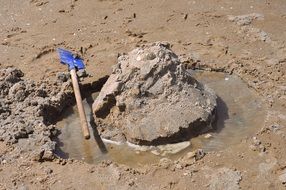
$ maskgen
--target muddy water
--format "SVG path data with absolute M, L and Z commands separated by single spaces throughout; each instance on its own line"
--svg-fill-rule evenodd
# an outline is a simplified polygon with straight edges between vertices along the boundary
M 217 120 L 214 124 L 215 130 L 209 132 L 207 136 L 204 134 L 195 138 L 191 139 L 191 146 L 174 155 L 163 155 L 172 158 L 177 158 L 187 152 L 198 148 L 202 148 L 206 151 L 221 150 L 230 146 L 238 143 L 244 138 L 254 133 L 257 129 L 263 125 L 265 111 L 262 102 L 253 90 L 248 88 L 246 84 L 242 80 L 235 76 L 222 73 L 206 72 L 191 72 L 198 80 L 212 88 L 218 96 L 218 103 Z M 75 106 L 67 109 L 63 114 L 63 119 L 56 124 L 61 129 L 61 133 L 58 138 L 59 144 L 57 152 L 61 157 L 83 160 L 89 163 L 97 163 L 103 160 L 109 159 L 117 162 L 135 167 L 144 164 L 149 164 L 157 162 L 163 157 L 154 154 L 160 154 L 154 146 L 152 151 L 139 151 L 125 144 L 112 144 L 99 137 L 95 129 L 92 121 L 91 108 L 91 104 L 98 94 L 94 93 L 83 101 L 88 121 L 90 124 L 90 130 L 93 134 L 90 140 L 86 140 L 82 137 L 79 120 Z
M 97 97 L 98 93 L 93 93 L 89 98 L 84 99 L 83 103 L 89 125 L 89 129 L 91 133 L 91 137 L 89 140 L 85 140 L 82 135 L 79 118 L 77 112 L 76 106 L 68 108 L 63 114 L 63 119 L 56 124 L 61 130 L 61 134 L 59 135 L 57 140 L 59 145 L 57 152 L 58 155 L 64 158 L 72 158 L 85 161 L 89 163 L 98 163 L 104 160 L 110 160 L 115 161 L 118 163 L 124 163 L 134 167 L 143 164 L 150 164 L 155 162 L 159 160 L 159 157 L 149 152 L 134 151 L 134 149 L 130 147 L 125 144 L 121 145 L 117 144 L 113 144 L 102 139 L 98 135 L 94 129 L 94 123 L 90 121 L 92 121 L 92 116 L 91 107 L 93 100 Z
M 213 137 L 205 139 L 206 135 L 202 135 L 196 138 L 192 139 L 192 143 L 197 147 L 203 147 L 203 149 L 207 151 L 220 150 L 241 142 L 242 139 L 251 135 L 257 131 L 257 129 L 263 126 L 266 113 L 266 109 L 263 105 L 262 101 L 253 89 L 249 89 L 246 83 L 242 81 L 239 77 L 222 73 L 208 72 L 197 72 L 193 75 L 201 82 L 206 84 L 214 90 L 218 97 L 217 121 L 214 125 L 215 130 L 209 134 Z

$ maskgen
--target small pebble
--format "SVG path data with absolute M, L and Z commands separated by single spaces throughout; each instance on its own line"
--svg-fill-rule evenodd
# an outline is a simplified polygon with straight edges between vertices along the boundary
M 206 139 L 208 139 L 212 137 L 212 135 L 211 134 L 207 134 L 203 137 Z

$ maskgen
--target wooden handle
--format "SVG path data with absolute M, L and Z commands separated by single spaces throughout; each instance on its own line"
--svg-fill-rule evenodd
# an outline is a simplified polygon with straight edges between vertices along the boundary
M 80 91 L 77 78 L 76 71 L 77 70 L 73 69 L 70 71 L 73 87 L 75 96 L 78 109 L 81 125 L 83 134 L 86 140 L 90 138 L 89 128 L 88 130 L 88 125 L 84 109 L 82 102 L 81 94 Z

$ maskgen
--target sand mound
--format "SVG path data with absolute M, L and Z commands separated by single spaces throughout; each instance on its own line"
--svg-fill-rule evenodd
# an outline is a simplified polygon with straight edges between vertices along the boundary
M 168 43 L 154 43 L 136 49 L 125 55 L 120 56 L 112 74 L 110 76 L 93 105 L 93 111 L 95 116 L 95 120 L 101 134 L 105 138 L 120 141 L 128 141 L 136 144 L 145 145 L 152 145 L 169 143 L 181 141 L 191 137 L 209 125 L 213 121 L 216 105 L 216 96 L 213 91 L 199 83 L 186 71 L 176 55 L 172 51 Z
M 70 86 L 70 82 L 65 82 L 58 80 L 53 83 L 47 81 L 43 81 L 39 83 L 22 78 L 24 75 L 22 71 L 14 68 L 8 68 L 6 69 L 0 69 L 0 141 L 3 141 L 8 144 L 17 144 L 20 153 L 26 152 L 30 152 L 32 153 L 31 157 L 36 160 L 51 159 L 54 157 L 53 152 L 55 149 L 55 142 L 51 140 L 51 137 L 56 134 L 57 131 L 51 121 L 56 118 L 69 101 L 67 101 L 72 94 L 68 87 Z

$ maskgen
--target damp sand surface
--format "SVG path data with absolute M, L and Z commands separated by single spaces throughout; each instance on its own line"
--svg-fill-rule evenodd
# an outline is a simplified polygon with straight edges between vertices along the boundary
M 90 130 L 93 134 L 90 140 L 85 140 L 82 135 L 78 116 L 76 106 L 70 107 L 65 110 L 62 116 L 63 119 L 56 124 L 61 129 L 61 133 L 58 137 L 58 145 L 57 154 L 64 158 L 71 158 L 85 161 L 89 163 L 98 163 L 104 160 L 111 160 L 134 167 L 144 164 L 150 164 L 158 162 L 161 158 L 166 157 L 171 159 L 175 159 L 190 151 L 200 148 L 204 149 L 206 152 L 211 151 L 222 150 L 231 146 L 239 143 L 245 138 L 254 133 L 257 129 L 263 125 L 265 115 L 266 111 L 261 100 L 253 89 L 248 88 L 247 84 L 238 77 L 233 75 L 215 72 L 189 71 L 200 82 L 207 85 L 214 90 L 218 97 L 217 120 L 213 125 L 215 129 L 197 137 L 190 139 L 191 145 L 184 149 L 178 152 L 175 149 L 176 154 L 169 154 L 153 146 L 149 151 L 146 147 L 141 147 L 141 152 L 138 148 L 131 147 L 126 144 L 114 144 L 100 138 L 96 131 L 92 118 L 91 106 L 94 99 L 97 97 L 98 93 L 94 93 L 83 101 L 88 121 L 90 124 Z M 181 146 L 186 146 L 186 142 Z M 176 149 L 180 149 L 180 144 Z

